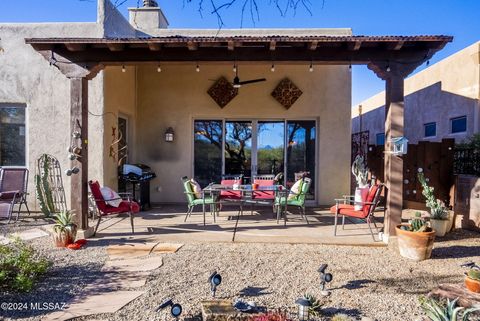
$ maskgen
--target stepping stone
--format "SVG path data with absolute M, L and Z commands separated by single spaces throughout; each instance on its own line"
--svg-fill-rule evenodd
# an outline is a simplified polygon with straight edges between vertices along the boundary
M 116 245 L 111 245 L 107 247 L 107 252 L 111 260 L 112 259 L 136 258 L 138 257 L 145 256 L 151 253 L 160 254 L 176 253 L 184 244 L 164 243 L 156 243 L 150 242 L 148 243 L 127 243 Z
M 41 229 L 37 228 L 35 228 L 11 234 L 13 237 L 17 237 L 25 241 L 33 240 L 34 239 L 44 237 L 49 235 L 48 233 Z
M 147 270 L 142 272 L 124 272 L 120 273 L 114 272 L 106 272 L 103 279 L 97 280 L 90 284 L 85 287 L 84 291 L 82 291 L 82 295 L 91 295 L 108 292 L 137 288 L 145 285 L 147 279 L 150 274 Z
M 114 313 L 136 298 L 145 293 L 142 291 L 116 291 L 95 295 L 80 295 L 67 303 L 68 307 L 64 310 L 55 312 L 48 315 L 42 320 L 51 321 L 62 321 L 83 316 L 106 313 Z
M 462 307 L 469 308 L 474 306 L 476 307 L 480 307 L 480 294 L 471 292 L 465 288 L 464 284 L 441 284 L 436 288 L 431 291 L 428 295 L 428 297 L 443 298 L 447 298 L 451 300 L 458 298 L 457 304 Z
M 153 256 L 142 259 L 140 258 L 130 258 L 123 260 L 117 260 L 107 261 L 101 270 L 105 272 L 110 272 L 114 271 L 119 273 L 127 271 L 134 272 L 145 271 L 149 271 L 154 270 L 162 266 L 163 260 L 161 256 Z

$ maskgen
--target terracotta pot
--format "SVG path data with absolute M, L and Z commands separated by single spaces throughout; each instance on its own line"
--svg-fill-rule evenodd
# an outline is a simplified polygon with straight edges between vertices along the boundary
M 52 234 L 54 242 L 57 248 L 58 247 L 66 247 L 66 246 L 75 242 L 75 240 L 77 232 L 77 226 L 73 226 L 69 232 L 64 232 L 58 231 L 57 233 L 55 230 L 53 234 Z
M 431 228 L 436 231 L 435 235 L 439 237 L 443 237 L 448 231 L 449 224 L 451 228 L 451 225 L 449 219 L 445 220 L 430 219 Z
M 417 261 L 425 260 L 430 258 L 433 247 L 435 236 L 435 229 L 430 232 L 416 232 L 406 231 L 399 228 L 403 225 L 397 225 L 396 229 L 398 245 L 400 254 L 404 257 Z
M 468 290 L 475 293 L 480 293 L 480 282 L 479 280 L 475 280 L 467 276 L 465 278 L 465 285 Z

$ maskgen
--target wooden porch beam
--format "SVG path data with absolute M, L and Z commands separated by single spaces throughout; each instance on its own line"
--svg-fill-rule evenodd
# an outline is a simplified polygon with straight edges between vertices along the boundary
M 87 45 L 83 43 L 66 43 L 65 46 L 68 50 L 73 52 L 82 51 L 86 49 Z
M 70 78 L 70 85 L 71 103 L 70 110 L 70 124 L 71 132 L 78 131 L 81 133 L 81 138 L 75 141 L 78 147 L 81 147 L 81 159 L 71 161 L 71 168 L 76 167 L 80 170 L 78 174 L 72 174 L 70 179 L 71 183 L 71 208 L 76 215 L 76 224 L 80 230 L 88 230 L 88 140 L 88 79 L 84 78 Z
M 276 47 L 276 41 L 270 41 L 269 48 L 270 51 L 275 51 Z
M 354 41 L 356 42 L 352 42 L 348 44 L 348 49 L 352 51 L 357 51 L 361 48 L 362 42 L 363 41 Z
M 198 49 L 198 43 L 190 41 L 188 41 L 187 44 L 187 46 L 190 51 L 194 51 Z
M 115 52 L 123 51 L 125 48 L 125 44 L 119 43 L 108 43 L 107 46 L 110 51 Z
M 160 51 L 161 49 L 161 44 L 157 43 L 149 43 L 148 46 L 151 51 Z

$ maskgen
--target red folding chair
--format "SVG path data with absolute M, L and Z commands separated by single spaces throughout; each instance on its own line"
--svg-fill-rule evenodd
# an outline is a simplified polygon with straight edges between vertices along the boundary
M 122 201 L 118 207 L 114 207 L 107 204 L 101 192 L 100 188 L 100 184 L 96 181 L 89 181 L 89 186 L 99 212 L 98 219 L 93 235 L 94 237 L 100 224 L 102 217 L 115 214 L 128 213 L 130 217 L 131 228 L 132 230 L 132 235 L 134 232 L 134 214 L 139 212 L 140 208 L 139 204 L 132 200 L 131 201 L 130 193 L 119 193 L 119 195 L 124 197 L 109 200 L 115 200 L 122 199 Z
M 373 239 L 375 240 L 374 234 L 370 224 L 373 223 L 378 233 L 378 229 L 374 217 L 374 212 L 380 201 L 380 197 L 384 187 L 384 184 L 375 184 L 370 189 L 366 201 L 361 203 L 363 207 L 361 210 L 354 210 L 355 202 L 351 197 L 347 196 L 341 199 L 335 199 L 336 204 L 329 209 L 331 213 L 335 214 L 335 221 L 334 236 L 337 236 L 337 226 L 338 216 L 342 215 L 342 229 L 344 229 L 345 219 L 349 219 L 352 223 L 356 223 L 352 220 L 355 219 L 360 220 L 367 223 Z

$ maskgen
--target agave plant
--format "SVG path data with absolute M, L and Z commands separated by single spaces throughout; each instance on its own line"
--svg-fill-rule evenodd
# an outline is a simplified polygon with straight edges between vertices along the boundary
M 314 296 L 311 294 L 306 293 L 305 295 L 304 293 L 304 298 L 309 301 L 311 305 L 309 307 L 309 314 L 313 315 L 314 316 L 320 316 L 321 307 L 322 305 L 318 299 Z
M 472 308 L 466 309 L 463 307 L 457 307 L 456 305 L 458 298 L 452 301 L 449 299 L 447 299 L 447 304 L 445 305 L 438 301 L 434 299 L 430 298 L 420 298 L 420 303 L 426 315 L 433 321 L 468 321 L 470 314 L 480 310 L 480 308 Z
M 75 214 L 71 211 L 66 210 L 54 215 L 55 223 L 53 227 L 54 233 L 54 241 L 58 247 L 64 247 L 74 242 L 76 237 L 77 230 L 77 226 L 74 222 L 74 218 Z

